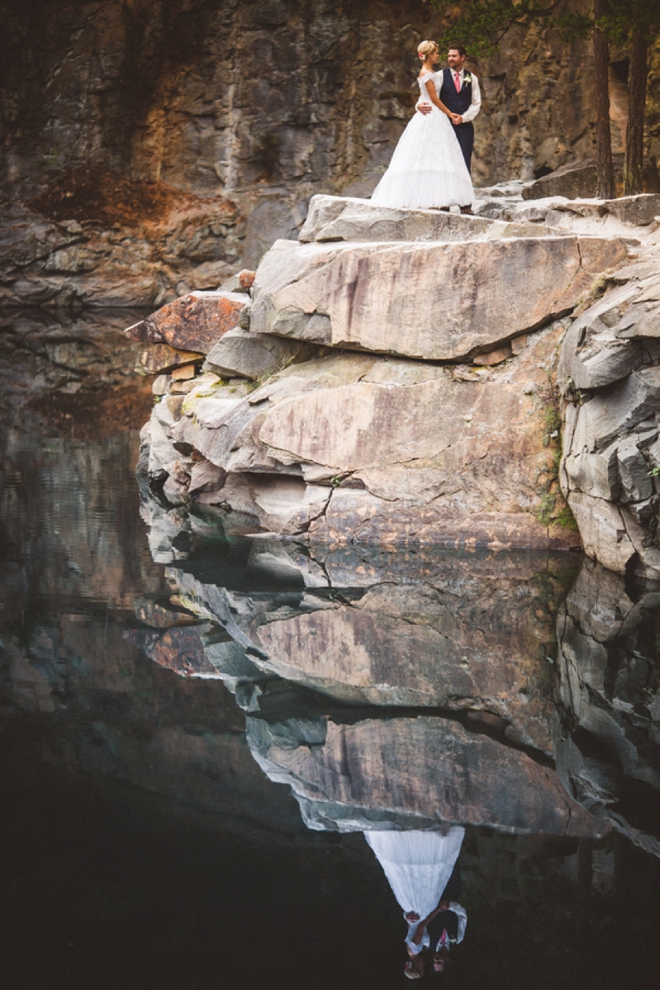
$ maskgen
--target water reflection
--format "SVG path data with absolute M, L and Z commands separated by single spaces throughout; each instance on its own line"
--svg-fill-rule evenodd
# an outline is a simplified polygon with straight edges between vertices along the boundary
M 208 571 L 208 556 L 195 546 L 185 566 L 165 569 L 176 602 L 201 621 L 197 625 L 136 634 L 152 658 L 186 676 L 221 677 L 247 712 L 246 735 L 253 756 L 272 781 L 289 783 L 309 827 L 342 831 L 375 827 L 383 821 L 400 828 L 432 828 L 439 821 L 554 834 L 593 835 L 607 830 L 568 796 L 550 762 L 553 708 L 551 692 L 555 611 L 574 576 L 573 557 L 525 554 L 461 554 L 426 550 L 390 552 L 353 548 L 310 554 L 299 547 L 256 539 L 232 548 L 234 567 L 221 584 Z
M 622 832 L 643 848 L 660 857 L 660 623 L 660 585 L 627 586 L 624 579 L 587 560 L 561 608 L 558 619 L 559 663 L 559 683 L 555 743 L 556 764 L 567 790 L 594 816 Z
M 365 832 L 365 837 L 380 863 L 404 915 L 408 928 L 405 942 L 409 958 L 404 971 L 408 978 L 415 979 L 424 975 L 423 950 L 429 949 L 433 958 L 433 967 L 436 972 L 444 972 L 450 961 L 450 948 L 463 942 L 467 923 L 467 911 L 458 901 L 462 886 L 459 856 L 465 833 L 463 827 L 451 826 L 441 832 L 411 830 L 407 831 L 375 830 Z
M 570 555 L 459 553 L 424 549 L 306 548 L 257 537 L 216 542 L 214 567 L 207 550 L 221 530 L 221 518 L 173 510 L 149 497 L 142 508 L 155 557 L 164 563 L 173 603 L 199 620 L 193 628 L 138 634 L 152 659 L 188 677 L 220 677 L 246 712 L 246 737 L 254 759 L 273 782 L 288 784 L 308 828 L 331 832 L 363 831 L 409 923 L 407 977 L 423 976 L 422 949 L 430 949 L 426 969 L 447 970 L 451 946 L 463 941 L 467 916 L 457 891 L 446 890 L 448 874 L 428 851 L 445 841 L 438 828 L 463 838 L 464 828 L 488 829 L 490 840 L 508 838 L 511 867 L 502 848 L 488 850 L 503 870 L 496 896 L 527 899 L 522 878 L 538 859 L 562 858 L 563 881 L 576 885 L 576 937 L 584 939 L 593 896 L 620 891 L 622 855 L 611 829 L 657 855 L 660 824 L 657 731 L 658 668 L 655 630 L 660 596 L 652 587 L 626 588 L 626 580 Z M 468 868 L 473 916 L 483 917 L 473 861 Z M 177 649 L 174 640 L 185 635 L 186 649 Z M 463 956 L 460 968 L 467 974 L 471 963 Z
M 140 981 L 178 990 L 225 985 L 306 986 L 311 972 L 318 986 L 400 984 L 406 955 L 403 913 L 419 915 L 429 977 L 442 940 L 452 961 L 446 977 L 460 984 L 615 986 L 625 977 L 650 987 L 659 962 L 653 927 L 658 910 L 658 796 L 658 592 L 625 581 L 571 555 L 442 553 L 364 548 L 310 550 L 269 540 L 228 536 L 221 516 L 184 512 L 145 495 L 140 518 L 133 474 L 138 434 L 107 430 L 85 441 L 76 430 L 49 430 L 28 415 L 11 420 L 2 436 L 1 705 L 4 793 L 10 795 L 0 850 L 11 850 L 8 926 L 26 975 L 15 986 L 81 987 L 102 958 L 108 986 L 131 985 L 118 970 L 116 944 L 129 945 Z M 97 921 L 86 929 L 92 970 L 65 962 L 72 935 L 51 936 L 60 976 L 46 978 L 26 940 L 32 915 L 74 917 L 74 906 Z M 50 833 L 71 836 L 71 862 L 90 866 L 71 895 L 68 866 L 59 873 L 48 857 Z M 248 914 L 270 938 L 256 950 L 244 927 Z M 292 924 L 303 935 L 293 974 L 288 941 Z M 626 943 L 628 959 L 613 963 L 605 949 L 615 939 Z M 159 959 L 139 941 L 145 915 L 154 919 L 149 935 Z M 158 856 L 159 835 L 172 812 L 172 843 Z M 449 839 L 463 834 L 460 858 L 450 865 Z M 439 854 L 415 859 L 415 836 Z M 145 841 L 133 843 L 131 828 L 137 814 Z M 459 946 L 460 911 L 470 918 Z M 114 945 L 101 946 L 100 932 L 113 932 Z M 79 851 L 99 836 L 95 854 Z M 139 804 L 146 791 L 160 804 Z M 99 781 L 103 802 L 88 788 Z M 237 945 L 247 961 L 235 967 Z

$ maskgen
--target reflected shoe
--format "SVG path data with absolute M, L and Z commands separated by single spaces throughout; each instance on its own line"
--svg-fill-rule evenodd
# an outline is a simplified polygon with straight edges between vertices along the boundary
M 473 210 L 472 210 L 471 206 L 461 206 L 460 209 L 460 213 L 464 215 L 467 215 L 474 216 Z

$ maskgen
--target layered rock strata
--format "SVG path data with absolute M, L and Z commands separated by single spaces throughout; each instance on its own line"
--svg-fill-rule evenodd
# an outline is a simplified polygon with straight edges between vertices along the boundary
M 655 575 L 660 571 L 658 516 L 660 493 L 657 477 L 660 472 L 660 342 L 660 252 L 648 252 L 645 259 L 620 268 L 612 277 L 602 298 L 582 312 L 570 329 L 563 344 L 558 377 L 566 403 L 561 484 L 580 528 L 586 552 L 610 569 L 622 573 L 630 566 Z
M 437 542 L 457 546 L 568 548 L 578 542 L 557 481 L 561 425 L 556 377 L 559 350 L 570 327 L 563 354 L 573 351 L 590 301 L 598 308 L 604 280 L 626 261 L 633 232 L 650 237 L 655 197 L 637 197 L 616 209 L 616 232 L 607 227 L 609 204 L 594 216 L 584 207 L 576 230 L 552 226 L 562 211 L 549 205 L 524 219 L 498 220 L 424 211 L 381 210 L 362 200 L 315 197 L 299 242 L 279 241 L 265 257 L 243 302 L 229 290 L 195 296 L 195 305 L 236 307 L 236 327 L 218 326 L 202 346 L 194 327 L 176 315 L 191 304 L 181 299 L 130 332 L 142 339 L 155 339 L 148 327 L 167 326 L 169 343 L 205 352 L 204 374 L 195 378 L 202 356 L 153 387 L 160 399 L 144 432 L 143 473 L 163 489 L 170 502 L 231 510 L 236 526 L 318 541 Z M 636 363 L 654 364 L 648 348 Z M 648 392 L 654 371 L 641 372 Z
M 484 735 L 474 735 L 455 722 L 436 717 L 365 719 L 346 725 L 324 716 L 272 724 L 249 717 L 248 739 L 253 755 L 272 780 L 289 784 L 309 827 L 345 831 L 397 826 L 430 828 L 443 821 L 493 827 L 502 831 L 591 836 L 599 834 L 599 826 L 569 798 L 553 769 L 541 765 L 520 751 L 508 750 Z

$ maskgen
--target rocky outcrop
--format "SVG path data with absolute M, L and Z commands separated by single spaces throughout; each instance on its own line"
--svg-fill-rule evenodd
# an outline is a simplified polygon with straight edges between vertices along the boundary
M 566 401 L 564 447 L 561 475 L 562 486 L 580 527 L 586 552 L 612 570 L 622 573 L 630 566 L 656 573 L 660 570 L 657 523 L 659 499 L 656 476 L 660 471 L 660 445 L 658 441 L 658 418 L 660 414 L 660 378 L 658 337 L 660 333 L 660 283 L 657 251 L 648 252 L 647 260 L 622 267 L 612 278 L 604 295 L 575 321 L 564 341 L 558 376 Z
M 656 584 L 634 588 L 596 562 L 586 561 L 558 616 L 560 704 L 555 733 L 555 747 L 558 769 L 568 790 L 589 812 L 628 836 L 633 842 L 660 856 L 660 702 L 657 634 L 660 615 L 660 593 Z
M 571 311 L 591 289 L 595 276 L 625 260 L 626 249 L 615 241 L 572 237 L 506 237 L 506 226 L 493 232 L 505 234 L 501 241 L 492 236 L 482 243 L 480 229 L 475 233 L 467 217 L 460 241 L 446 243 L 440 230 L 429 244 L 415 239 L 363 245 L 359 223 L 352 224 L 353 243 L 300 245 L 278 240 L 259 267 L 250 322 L 256 331 L 297 338 L 319 344 L 429 360 L 460 361 L 497 348 Z
M 454 546 L 566 548 L 578 543 L 557 482 L 560 437 L 556 371 L 559 348 L 569 327 L 572 341 L 582 331 L 571 315 L 599 295 L 604 277 L 625 262 L 631 232 L 654 228 L 647 221 L 654 197 L 641 197 L 619 211 L 617 235 L 595 236 L 583 215 L 584 232 L 556 230 L 547 219 L 507 221 L 423 211 L 387 210 L 358 199 L 314 198 L 300 242 L 278 241 L 258 268 L 248 304 L 236 303 L 235 327 L 214 328 L 203 346 L 207 353 L 204 375 L 194 378 L 195 362 L 154 386 L 160 400 L 144 433 L 143 470 L 172 503 L 205 505 L 232 511 L 236 524 L 317 542 L 439 543 Z M 161 324 L 178 347 L 202 348 L 195 326 L 177 315 L 191 303 L 185 299 L 162 310 L 128 334 L 155 340 L 153 327 Z M 228 304 L 233 294 L 196 294 L 194 306 Z M 241 385 L 239 378 L 255 380 L 257 388 Z
M 598 190 L 597 163 L 596 159 L 589 159 L 574 163 L 568 163 L 537 179 L 525 187 L 522 192 L 523 200 L 532 200 L 558 196 L 562 196 L 571 199 L 597 198 Z M 615 182 L 622 182 L 622 156 L 619 156 L 615 170 Z

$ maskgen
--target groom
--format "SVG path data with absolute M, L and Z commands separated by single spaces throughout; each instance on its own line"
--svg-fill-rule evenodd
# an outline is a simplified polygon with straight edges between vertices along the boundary
M 434 74 L 434 79 L 440 100 L 452 114 L 451 120 L 455 127 L 456 134 L 468 171 L 471 171 L 471 160 L 474 142 L 474 128 L 472 122 L 481 109 L 481 98 L 479 84 L 476 76 L 464 69 L 467 56 L 466 49 L 461 45 L 450 45 L 447 56 L 448 68 Z M 431 104 L 421 102 L 416 109 L 425 114 L 431 112 Z M 461 206 L 461 212 L 471 214 L 471 206 Z

